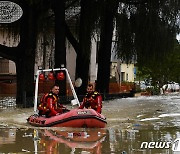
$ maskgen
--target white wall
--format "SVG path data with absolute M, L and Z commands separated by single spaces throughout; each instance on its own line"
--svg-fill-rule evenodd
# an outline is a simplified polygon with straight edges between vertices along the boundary
M 10 31 L 7 30 L 9 29 L 5 29 L 1 27 L 0 28 L 0 44 L 1 44 L 8 47 L 16 47 L 19 43 L 20 39 L 19 35 L 15 35 L 13 32 L 13 29 L 10 33 Z M 0 59 L 1 60 L 0 65 L 1 68 L 0 73 L 7 74 L 16 74 L 16 67 L 14 62 L 9 60 L 4 59 Z
M 128 64 L 122 63 L 121 66 L 121 72 L 124 72 L 125 74 L 125 81 L 132 82 L 134 82 L 134 64 Z M 127 73 L 128 75 L 128 80 L 127 77 Z
M 97 68 L 98 66 L 96 62 L 96 54 L 97 50 L 96 52 L 97 48 L 97 43 L 95 39 L 92 39 L 91 51 L 90 64 L 89 68 L 90 80 L 91 83 L 94 83 L 97 78 Z
M 75 81 L 75 77 L 76 63 L 76 59 L 77 55 L 74 49 L 68 41 L 67 40 L 66 52 L 66 56 L 67 66 L 66 66 L 68 70 L 72 81 Z
M 15 35 L 13 32 L 12 30 L 12 32 L 8 31 L 8 29 L 5 30 L 3 27 L 0 27 L 0 44 L 10 47 L 16 47 L 19 43 L 20 39 L 19 35 Z
M 14 62 L 10 60 L 9 61 L 9 72 L 10 74 L 14 74 L 15 76 L 16 72 L 16 67 Z
M 121 63 L 119 67 L 120 67 L 121 73 L 121 75 L 124 74 L 124 81 L 133 82 L 134 82 L 134 64 L 129 64 Z M 117 63 L 118 62 L 113 62 L 111 65 L 111 77 L 116 77 L 116 80 L 119 81 L 117 70 L 118 70 Z M 121 77 L 121 81 L 123 79 L 122 75 Z M 128 75 L 128 79 L 127 77 Z

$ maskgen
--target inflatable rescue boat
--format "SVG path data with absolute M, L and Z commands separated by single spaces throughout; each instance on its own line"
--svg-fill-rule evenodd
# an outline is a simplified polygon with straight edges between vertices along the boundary
M 50 117 L 40 116 L 38 114 L 37 106 L 38 86 L 39 76 L 40 72 L 44 71 L 44 72 L 48 71 L 52 71 L 52 69 L 47 69 L 49 70 L 39 70 L 37 71 L 36 80 L 35 94 L 34 109 L 34 114 L 30 116 L 27 120 L 28 123 L 33 126 L 42 127 L 70 127 L 85 128 L 83 127 L 90 128 L 103 128 L 107 125 L 106 118 L 101 114 L 92 109 L 73 109 L 67 112 L 63 113 L 62 114 Z M 80 104 L 75 91 L 71 80 L 68 72 L 66 68 L 56 68 L 58 69 L 53 69 L 53 71 L 57 71 L 62 70 L 66 72 L 66 76 L 69 82 L 74 98 L 71 102 L 72 105 L 76 105 L 77 103 L 80 107 Z
M 31 125 L 41 127 L 77 127 L 82 128 L 80 127 L 95 128 L 104 128 L 107 122 L 104 116 L 96 112 L 95 110 L 91 109 L 72 109 L 71 111 L 55 116 L 48 118 L 41 116 L 35 115 L 31 115 L 28 119 L 28 121 Z

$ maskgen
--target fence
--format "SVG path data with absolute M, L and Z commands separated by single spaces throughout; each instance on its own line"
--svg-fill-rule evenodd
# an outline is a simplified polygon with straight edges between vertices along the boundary
M 0 83 L 0 109 L 3 108 L 12 108 L 16 107 L 16 98 L 15 100 L 16 92 L 16 83 Z M 132 86 L 134 85 L 125 85 L 121 84 L 121 87 L 119 84 L 115 83 L 110 83 L 109 88 L 109 94 L 102 94 L 103 100 L 114 99 L 112 98 L 123 97 L 130 97 L 134 95 L 130 92 L 132 92 L 134 87 Z M 54 83 L 55 82 L 40 82 L 39 85 L 39 98 L 45 93 L 49 92 L 50 89 Z M 60 100 L 62 104 L 70 103 L 70 102 L 73 98 L 72 92 L 70 88 L 69 84 L 67 84 L 66 92 L 66 96 L 60 96 Z M 31 107 L 33 106 L 34 98 L 30 97 L 25 97 L 25 100 L 23 100 L 24 102 L 23 107 Z M 85 95 L 80 95 L 82 96 L 78 96 L 78 97 L 81 102 L 84 96 Z
M 123 84 L 119 85 L 118 83 L 110 83 L 109 88 L 109 94 L 111 94 L 124 93 L 129 92 L 134 89 L 134 85 L 130 84 L 129 85 Z M 16 94 L 16 83 L 0 83 L 0 95 L 7 96 L 15 96 Z M 50 88 L 51 88 L 54 83 L 55 82 L 40 82 L 39 85 L 39 93 L 44 93 L 48 92 Z M 67 84 L 67 87 L 66 92 L 67 96 L 71 96 L 72 94 L 69 84 Z

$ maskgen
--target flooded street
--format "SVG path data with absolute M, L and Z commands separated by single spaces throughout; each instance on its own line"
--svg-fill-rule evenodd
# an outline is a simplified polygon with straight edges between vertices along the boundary
M 174 140 L 180 137 L 180 94 L 172 94 L 172 95 L 141 97 L 127 98 L 117 99 L 103 102 L 103 114 L 107 119 L 108 125 L 103 129 L 93 129 L 57 128 L 38 128 L 27 125 L 26 120 L 33 112 L 33 108 L 23 109 L 5 108 L 0 108 L 0 153 L 31 153 L 64 154 L 117 154 L 155 154 L 164 153 L 171 154 L 179 152 L 173 152 L 172 145 L 175 145 Z

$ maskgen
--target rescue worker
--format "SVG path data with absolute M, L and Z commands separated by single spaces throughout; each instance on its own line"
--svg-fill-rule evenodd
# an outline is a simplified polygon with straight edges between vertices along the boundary
M 53 85 L 53 86 L 50 91 L 50 92 L 46 94 L 41 98 L 39 108 L 38 106 L 39 114 L 40 115 L 46 115 L 44 116 L 49 117 L 57 115 L 62 113 L 64 112 L 62 111 L 67 109 L 62 105 L 60 104 L 59 106 L 58 102 L 59 86 L 57 85 Z
M 93 90 L 93 86 L 92 84 L 88 84 L 87 88 L 87 92 L 84 98 L 82 103 L 79 108 L 79 109 L 83 109 L 84 107 L 88 109 L 91 108 L 98 112 L 99 113 L 101 113 L 102 105 L 102 99 L 101 95 L 97 92 Z

